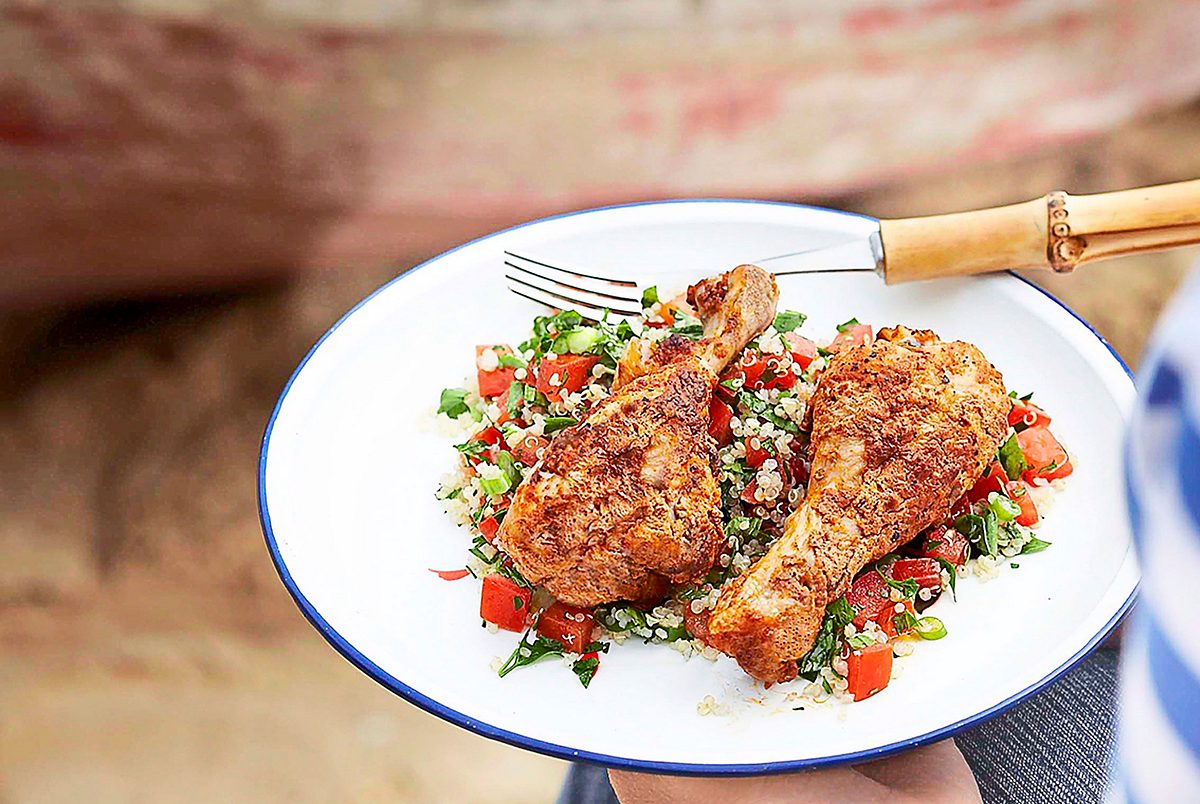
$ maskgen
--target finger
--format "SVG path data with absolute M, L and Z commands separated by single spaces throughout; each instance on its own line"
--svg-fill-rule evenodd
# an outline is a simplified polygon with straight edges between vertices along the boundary
M 724 804 L 772 804 L 786 802 L 797 804 L 836 801 L 870 802 L 887 800 L 889 792 L 883 785 L 848 768 L 833 769 L 793 774 L 723 779 L 715 778 L 678 777 L 609 770 L 609 779 L 622 804 L 697 804 L 701 802 L 720 801 Z
M 948 739 L 943 741 L 872 762 L 855 766 L 856 770 L 891 790 L 932 802 L 976 802 L 981 800 L 977 784 L 969 767 L 954 741 Z

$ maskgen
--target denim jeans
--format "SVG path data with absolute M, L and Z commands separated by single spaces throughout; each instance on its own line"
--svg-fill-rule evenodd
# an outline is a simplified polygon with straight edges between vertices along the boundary
M 1003 714 L 955 738 L 979 784 L 983 800 L 989 804 L 1086 804 L 1103 800 L 1115 737 L 1117 714 L 1117 650 L 1101 649 L 1065 676 L 1041 692 Z M 571 767 L 558 800 L 559 804 L 613 804 L 617 801 L 603 768 L 578 764 Z

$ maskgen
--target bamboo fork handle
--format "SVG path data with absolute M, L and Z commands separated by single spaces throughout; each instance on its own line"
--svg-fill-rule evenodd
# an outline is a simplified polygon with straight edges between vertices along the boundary
M 1164 185 L 1091 195 L 1074 196 L 1055 191 L 1042 198 L 1001 207 L 925 217 L 879 221 L 884 273 L 888 283 L 988 272 L 1007 269 L 1042 268 L 1065 273 L 1086 262 L 1116 256 L 1200 243 L 1200 179 Z

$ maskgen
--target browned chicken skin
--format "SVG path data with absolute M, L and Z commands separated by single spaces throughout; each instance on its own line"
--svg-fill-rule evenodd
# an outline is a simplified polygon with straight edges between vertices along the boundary
M 615 391 L 637 378 L 656 371 L 689 355 L 693 355 L 714 374 L 718 374 L 751 340 L 765 329 L 774 319 L 778 290 L 773 275 L 756 266 L 743 265 L 727 273 L 700 282 L 688 288 L 687 299 L 704 323 L 704 336 L 695 342 L 677 335 L 658 341 L 646 340 L 633 341 L 619 364 L 613 387 Z
M 777 290 L 772 275 L 755 266 L 741 266 L 726 274 L 693 286 L 688 292 L 705 323 L 705 336 L 694 342 L 675 334 L 657 342 L 633 341 L 619 367 L 614 394 L 598 403 L 580 424 L 562 431 L 550 442 L 543 459 L 517 490 L 496 540 L 528 580 L 545 586 L 559 601 L 583 607 L 619 600 L 646 600 L 664 594 L 668 582 L 681 583 L 697 579 L 711 568 L 723 537 L 715 444 L 708 433 L 708 410 L 718 371 L 774 319 Z
M 757 563 L 724 588 L 708 624 L 712 645 L 735 658 L 752 677 L 781 683 L 797 676 L 797 661 L 810 650 L 828 604 L 845 594 L 857 571 L 947 516 L 951 505 L 982 474 L 1006 433 L 1009 402 L 1001 375 L 973 344 L 941 341 L 929 331 L 913 333 L 899 328 L 882 331 L 874 344 L 856 347 L 836 357 L 820 378 L 810 403 L 812 472 L 805 499 L 785 523 L 783 534 Z

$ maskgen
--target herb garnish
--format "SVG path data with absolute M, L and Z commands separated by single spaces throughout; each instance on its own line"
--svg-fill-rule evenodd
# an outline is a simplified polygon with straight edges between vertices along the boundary
M 673 310 L 673 322 L 669 332 L 694 340 L 703 336 L 703 324 L 697 319 L 679 310 Z
M 945 558 L 939 557 L 934 558 L 940 564 L 942 568 L 948 572 L 948 584 L 951 590 L 953 599 L 956 600 L 956 568 L 954 564 Z
M 995 512 L 989 508 L 983 516 L 972 514 L 963 514 L 955 520 L 954 526 L 957 531 L 963 534 L 980 553 L 990 556 L 996 556 L 998 545 L 998 522 Z
M 1006 474 L 1010 480 L 1017 480 L 1028 467 L 1027 463 L 1016 436 L 1012 435 L 999 447 L 998 458 Z
M 577 424 L 577 420 L 571 417 L 559 416 L 548 417 L 544 420 L 543 429 L 544 434 L 548 436 L 558 431 Z
M 468 391 L 460 388 L 447 388 L 442 391 L 440 397 L 440 403 L 437 412 L 439 414 L 444 414 L 451 418 L 456 418 L 460 415 L 469 411 L 469 409 L 465 402 Z
M 830 664 L 836 652 L 839 638 L 844 632 L 845 626 L 854 620 L 855 614 L 853 607 L 845 600 L 842 596 L 828 605 L 817 636 L 809 653 L 798 662 L 799 675 L 813 682 L 821 670 Z
M 839 333 L 843 333 L 852 327 L 860 324 L 857 318 L 852 318 L 841 324 L 837 325 L 836 329 Z
M 795 311 L 785 310 L 777 314 L 773 325 L 776 331 L 780 333 L 784 333 L 793 331 L 801 326 L 807 318 L 805 314 Z
M 848 645 L 854 649 L 862 649 L 871 646 L 877 642 L 873 635 L 861 633 L 850 637 L 847 640 Z
M 911 599 L 915 597 L 919 591 L 919 585 L 915 580 L 911 578 L 900 580 L 893 579 L 884 572 L 877 563 L 875 570 L 890 588 L 900 591 L 905 599 Z
M 651 286 L 644 291 L 641 298 L 641 307 L 644 309 L 652 307 L 652 305 L 659 302 L 659 298 L 656 286 Z
M 766 419 L 776 426 L 790 433 L 796 434 L 800 433 L 799 427 L 793 422 L 775 414 L 770 408 L 769 404 L 751 392 L 743 390 L 737 393 L 738 403 L 752 412 Z
M 561 656 L 564 651 L 562 644 L 556 640 L 538 635 L 532 626 L 523 635 L 520 642 L 506 661 L 498 670 L 498 676 L 503 677 L 516 668 L 529 665 L 547 656 Z
M 1021 551 L 1021 554 L 1030 554 L 1040 552 L 1048 548 L 1052 544 L 1033 536 L 1028 543 L 1024 545 Z
M 490 446 L 486 442 L 477 440 L 472 440 L 459 444 L 455 444 L 454 448 L 466 456 L 474 458 L 481 458 Z

